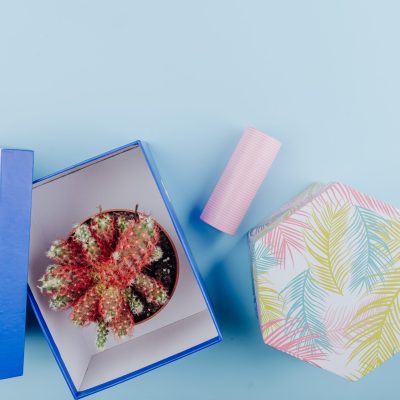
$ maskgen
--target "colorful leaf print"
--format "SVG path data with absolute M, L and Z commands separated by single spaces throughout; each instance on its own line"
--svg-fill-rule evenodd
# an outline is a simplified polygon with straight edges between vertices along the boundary
M 285 304 L 288 304 L 287 319 L 290 320 L 294 318 L 298 323 L 296 328 L 298 336 L 309 337 L 310 343 L 320 348 L 328 350 L 332 348 L 328 338 L 322 317 L 323 313 L 323 307 L 325 300 L 325 293 L 315 282 L 311 274 L 311 270 L 307 269 L 291 280 L 281 293 L 285 298 Z
M 258 310 L 263 337 L 267 344 L 307 362 L 336 373 L 350 380 L 358 380 L 400 351 L 400 210 L 338 183 L 323 185 L 311 196 L 299 195 L 299 203 L 293 203 L 258 228 L 257 236 L 248 236 L 252 248 Z
M 349 307 L 348 305 L 340 306 L 335 305 L 327 306 L 324 322 L 329 340 L 333 347 L 340 350 L 345 344 L 348 340 L 347 333 L 347 328 L 350 322 L 354 317 L 357 311 L 356 307 Z
M 386 215 L 390 218 L 396 219 L 400 218 L 400 213 L 398 209 L 387 203 L 370 196 L 366 194 L 360 192 L 350 187 L 350 186 L 339 183 L 332 184 L 333 191 L 344 197 L 349 202 L 353 204 L 358 204 L 360 207 Z
M 293 318 L 289 320 L 273 320 L 263 326 L 263 332 L 269 332 L 264 338 L 265 343 L 279 350 L 287 353 L 302 360 L 315 365 L 319 361 L 326 359 L 327 354 L 315 343 L 316 335 L 311 333 L 306 335 L 304 335 L 303 327 L 297 323 L 299 321 Z
M 385 219 L 374 212 L 355 205 L 351 223 L 351 228 L 355 235 L 351 239 L 353 243 L 358 242 L 359 245 L 354 252 L 355 258 L 353 265 L 352 264 L 350 289 L 353 291 L 364 291 L 371 292 L 377 283 L 382 282 L 384 274 L 390 264 L 391 260 L 390 250 L 384 239 L 388 225 Z
M 400 266 L 396 268 L 385 273 L 384 280 L 374 292 L 374 299 L 361 307 L 356 314 L 350 324 L 347 331 L 351 338 L 347 344 L 348 349 L 354 347 L 349 358 L 349 362 L 359 357 L 359 371 L 361 375 L 365 375 L 391 357 L 400 350 Z
M 305 232 L 305 240 L 307 249 L 310 256 L 309 264 L 312 269 L 313 276 L 321 288 L 333 293 L 341 295 L 348 280 L 351 266 L 350 260 L 352 255 L 347 247 L 345 238 L 347 229 L 347 224 L 351 207 L 351 204 L 346 204 L 342 207 L 334 207 L 329 204 L 325 204 L 321 209 L 318 214 L 313 210 L 309 222 L 311 229 Z
M 392 262 L 394 263 L 400 260 L 400 219 L 385 221 L 384 240 L 389 250 L 392 257 Z
M 253 258 L 253 265 L 255 265 L 257 269 L 257 272 L 265 272 L 279 263 L 276 258 L 272 253 L 272 252 L 268 246 L 264 245 L 263 240 L 259 240 L 254 243 L 254 245 L 252 254 Z
M 283 299 L 280 293 L 273 288 L 268 280 L 264 278 L 259 278 L 257 284 L 257 290 L 259 295 L 259 299 L 261 312 L 261 323 L 265 324 L 269 321 L 276 321 L 284 319 L 284 304 Z
M 302 252 L 304 248 L 303 231 L 308 229 L 308 225 L 302 220 L 291 215 L 288 215 L 283 221 L 272 230 L 266 233 L 263 239 L 264 243 L 272 250 L 280 264 L 280 266 L 285 267 L 286 261 L 289 257 L 293 262 L 294 256 L 294 252 Z

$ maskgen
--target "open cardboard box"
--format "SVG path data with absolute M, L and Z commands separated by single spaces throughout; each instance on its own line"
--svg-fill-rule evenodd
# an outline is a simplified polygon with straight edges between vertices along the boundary
M 220 341 L 221 337 L 213 313 L 185 239 L 147 147 L 142 142 L 137 141 L 33 182 L 29 279 L 29 295 L 33 308 L 61 370 L 75 398 L 83 397 L 143 373 Z M 39 292 L 38 281 L 51 262 L 45 255 L 52 241 L 68 236 L 72 226 L 96 212 L 99 205 L 104 209 L 133 209 L 137 203 L 140 209 L 152 215 L 167 233 L 174 244 L 179 262 L 179 276 L 173 295 L 167 304 L 150 319 L 135 325 L 133 335 L 123 339 L 110 339 L 105 350 L 99 353 L 95 345 L 95 327 L 91 325 L 83 328 L 72 324 L 69 317 L 70 310 L 56 311 L 49 309 L 48 298 Z

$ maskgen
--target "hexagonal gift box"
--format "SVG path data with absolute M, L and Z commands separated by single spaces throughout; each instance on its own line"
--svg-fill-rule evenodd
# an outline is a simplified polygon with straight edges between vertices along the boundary
M 258 315 L 264 342 L 269 345 L 307 362 L 335 373 L 350 380 L 357 380 L 385 362 L 400 350 L 400 210 L 339 183 L 314 184 L 275 214 L 266 222 L 250 231 L 249 237 Z

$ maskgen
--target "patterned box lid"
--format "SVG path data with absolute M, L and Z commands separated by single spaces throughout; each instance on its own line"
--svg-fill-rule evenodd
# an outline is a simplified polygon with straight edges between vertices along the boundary
M 351 380 L 356 380 L 367 374 L 400 351 L 400 210 L 340 183 L 332 183 L 327 185 L 317 184 L 312 185 L 261 225 L 251 230 L 249 234 L 257 308 L 264 343 L 298 358 Z
M 28 150 L 20 150 L 0 148 L 0 379 L 22 375 L 23 369 L 27 291 L 27 276 L 29 245 L 33 158 L 33 152 Z

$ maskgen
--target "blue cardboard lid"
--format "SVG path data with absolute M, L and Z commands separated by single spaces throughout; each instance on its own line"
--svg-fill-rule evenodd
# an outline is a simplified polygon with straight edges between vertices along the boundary
M 22 375 L 23 371 L 24 343 L 26 311 L 27 275 L 29 244 L 32 181 L 33 159 L 33 152 L 29 150 L 23 150 L 0 148 L 0 379 Z

